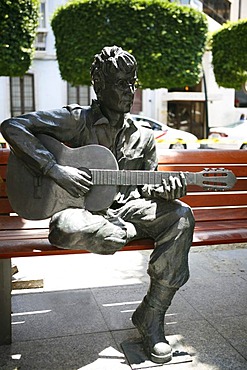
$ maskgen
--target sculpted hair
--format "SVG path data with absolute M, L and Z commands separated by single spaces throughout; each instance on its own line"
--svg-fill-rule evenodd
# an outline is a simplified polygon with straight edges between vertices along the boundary
M 98 83 L 104 85 L 104 80 L 107 75 L 108 79 L 111 74 L 115 74 L 118 69 L 125 72 L 128 74 L 137 69 L 137 65 L 136 60 L 133 55 L 124 50 L 120 47 L 114 45 L 110 47 L 104 47 L 100 53 L 95 55 L 94 60 L 91 67 L 91 75 L 93 84 Z

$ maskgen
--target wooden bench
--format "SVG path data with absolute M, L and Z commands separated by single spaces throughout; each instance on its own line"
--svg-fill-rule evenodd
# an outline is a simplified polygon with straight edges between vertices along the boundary
M 165 155 L 159 157 L 159 170 L 170 171 L 186 171 L 197 172 L 207 167 L 220 168 L 224 167 L 233 171 L 238 180 L 233 189 L 222 192 L 208 192 L 197 186 L 189 186 L 187 195 L 182 199 L 191 206 L 194 212 L 196 224 L 193 242 L 193 246 L 199 246 L 217 244 L 239 243 L 247 241 L 247 151 L 218 151 L 208 150 L 182 151 L 168 150 Z M 23 219 L 16 215 L 12 209 L 7 197 L 5 180 L 9 149 L 0 149 L 0 303 L 0 344 L 9 344 L 11 340 L 11 258 L 18 257 L 73 254 L 87 252 L 82 250 L 78 251 L 64 250 L 51 245 L 47 239 L 49 220 L 31 221 Z M 125 246 L 122 250 L 135 250 L 152 249 L 154 245 L 152 240 L 145 239 L 132 242 Z

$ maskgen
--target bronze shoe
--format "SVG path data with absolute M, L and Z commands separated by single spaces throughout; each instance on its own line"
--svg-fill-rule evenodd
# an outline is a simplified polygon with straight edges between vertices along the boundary
M 160 364 L 168 362 L 172 359 L 172 350 L 168 342 L 165 338 L 164 329 L 164 312 L 156 309 L 148 305 L 144 300 L 137 308 L 132 317 L 132 321 L 135 326 L 143 337 L 143 341 L 144 349 L 146 353 L 152 362 Z

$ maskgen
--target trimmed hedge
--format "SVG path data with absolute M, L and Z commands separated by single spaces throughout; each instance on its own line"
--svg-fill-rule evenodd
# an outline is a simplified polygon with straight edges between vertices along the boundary
M 28 69 L 31 63 L 33 55 L 33 49 L 32 47 L 36 33 L 36 29 L 38 22 L 38 16 L 39 0 L 1 0 L 0 5 L 0 76 L 23 76 Z
M 90 85 L 90 75 L 89 71 L 94 55 L 100 51 L 104 46 L 117 45 L 130 52 L 136 57 L 138 65 L 138 78 L 143 88 L 176 87 L 174 86 L 194 85 L 199 82 L 201 71 L 201 61 L 204 50 L 207 32 L 207 23 L 205 15 L 189 7 L 182 6 L 162 0 L 72 0 L 56 10 L 52 18 L 51 24 L 55 35 L 56 43 L 57 57 L 62 78 L 75 85 Z
M 212 35 L 212 50 L 213 60 L 212 60 L 216 82 L 221 86 L 227 88 L 233 88 L 239 91 L 243 85 L 247 80 L 247 19 L 234 22 L 228 22 L 218 31 Z

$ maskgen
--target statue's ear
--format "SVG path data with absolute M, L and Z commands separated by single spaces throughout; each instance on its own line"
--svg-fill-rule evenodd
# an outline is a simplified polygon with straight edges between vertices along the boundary
M 98 78 L 96 77 L 92 82 L 93 87 L 96 95 L 99 100 L 101 93 L 101 92 L 105 85 L 104 80 L 103 78 Z
M 100 90 L 100 81 L 98 79 L 94 79 L 93 81 L 92 79 L 92 85 L 94 89 L 96 95 L 98 95 L 98 94 Z

